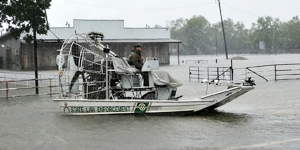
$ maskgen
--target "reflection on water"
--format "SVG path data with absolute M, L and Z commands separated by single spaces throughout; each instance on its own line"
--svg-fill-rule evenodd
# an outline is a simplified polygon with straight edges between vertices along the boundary
M 206 119 L 215 120 L 213 121 L 230 122 L 237 122 L 235 123 L 242 122 L 247 122 L 250 118 L 251 120 L 251 116 L 247 114 L 238 113 L 234 113 L 222 111 L 215 109 L 217 110 L 209 111 L 201 111 L 197 113 L 196 114 L 195 116 L 201 117 Z
M 167 120 L 168 119 L 181 118 L 179 119 L 191 118 L 208 119 L 213 121 L 228 122 L 245 122 L 249 119 L 251 119 L 251 116 L 247 114 L 239 113 L 235 113 L 227 112 L 215 109 L 216 110 L 208 111 L 205 110 L 197 112 L 181 113 L 174 113 L 154 114 L 138 114 L 134 115 L 134 117 L 136 120 L 143 121 L 151 119 L 149 118 L 150 116 L 152 120 L 154 118 L 163 119 Z M 128 114 L 123 116 L 127 116 L 128 118 Z

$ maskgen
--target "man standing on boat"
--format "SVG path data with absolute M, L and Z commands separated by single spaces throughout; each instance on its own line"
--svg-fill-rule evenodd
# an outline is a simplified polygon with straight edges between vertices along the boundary
M 135 44 L 133 49 L 131 51 L 131 55 L 130 53 L 128 63 L 131 65 L 135 66 L 135 68 L 139 70 L 140 72 L 143 66 L 143 57 L 141 55 L 142 46 L 139 42 L 138 44 Z M 145 73 L 142 72 L 141 74 L 144 80 L 144 86 L 149 86 L 148 75 L 145 71 Z
M 131 65 L 135 66 L 135 68 L 139 70 L 140 71 L 141 71 L 143 64 L 143 60 L 141 56 L 142 45 L 140 44 L 135 44 L 133 49 L 131 51 L 131 55 L 130 53 L 128 63 Z

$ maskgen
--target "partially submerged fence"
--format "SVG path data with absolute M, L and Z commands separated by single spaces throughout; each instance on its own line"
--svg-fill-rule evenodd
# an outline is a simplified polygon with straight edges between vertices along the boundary
M 31 73 L 18 72 L 2 71 L 4 72 L 0 72 L 0 98 L 7 98 L 18 97 L 36 95 L 35 90 L 36 88 L 39 88 L 39 95 L 46 95 L 51 96 L 55 94 L 58 94 L 58 89 L 57 76 L 55 75 L 43 74 L 39 74 L 38 76 L 38 80 L 39 86 L 37 87 L 35 85 L 35 74 Z
M 185 60 L 185 62 L 186 64 L 190 62 L 195 63 L 193 64 L 202 63 L 206 63 L 207 65 L 208 61 L 209 60 Z M 184 60 L 181 62 L 184 63 Z
M 18 97 L 35 95 L 35 88 L 40 88 L 39 89 L 39 95 L 47 95 L 51 96 L 55 94 L 58 94 L 58 90 L 57 86 L 56 79 L 52 79 L 51 78 L 47 79 L 38 79 L 39 83 L 39 86 L 37 87 L 35 85 L 35 79 L 14 80 L 4 81 L 0 81 L 0 98 L 6 98 Z
M 300 78 L 300 63 L 294 63 L 290 64 L 280 64 L 266 65 L 247 67 L 245 68 L 247 71 L 253 74 L 266 81 L 272 80 L 276 81 L 283 80 L 299 80 Z
M 300 78 L 300 63 L 294 63 L 292 64 L 278 64 L 266 65 L 254 66 L 243 68 L 221 67 L 210 67 L 190 66 L 189 69 L 189 81 L 196 81 L 200 82 L 205 79 L 210 80 L 208 81 L 217 80 L 228 80 L 241 81 L 247 78 L 248 77 L 250 77 L 256 81 L 260 82 L 262 81 L 266 81 L 293 80 L 299 80 Z
M 193 81 L 196 80 L 199 82 L 200 82 L 205 79 L 210 80 L 208 81 L 215 80 L 232 80 L 232 71 L 231 67 L 204 67 L 194 66 L 190 66 L 189 69 L 189 81 Z

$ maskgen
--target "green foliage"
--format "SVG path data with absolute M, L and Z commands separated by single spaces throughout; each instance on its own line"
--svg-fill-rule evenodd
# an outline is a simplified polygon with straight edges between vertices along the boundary
M 230 19 L 223 20 L 224 24 L 227 46 L 229 54 L 240 53 L 249 53 L 253 50 L 257 50 L 261 53 L 295 52 L 299 52 L 300 46 L 300 21 L 298 16 L 294 17 L 290 21 L 286 22 L 282 22 L 277 18 L 273 18 L 269 16 L 264 17 L 259 17 L 256 23 L 253 23 L 251 29 L 246 29 L 244 24 L 240 22 L 235 22 Z M 223 53 L 225 52 L 223 35 L 221 26 L 220 22 L 215 24 L 211 24 L 202 16 L 194 16 L 190 19 L 186 19 L 180 18 L 176 20 L 170 22 L 168 26 L 171 30 L 171 38 L 183 41 L 182 42 L 180 49 L 181 54 L 206 54 Z M 258 50 L 258 45 L 259 41 L 265 42 L 266 50 Z
M 162 26 L 157 24 L 155 24 L 153 28 L 162 28 Z
M 25 35 L 27 35 L 25 40 L 29 43 L 32 39 L 32 35 L 29 34 L 31 30 L 32 28 L 33 30 L 34 20 L 37 33 L 40 34 L 46 34 L 49 27 L 47 23 L 47 19 L 46 12 L 45 10 L 49 8 L 51 0 L 1 0 L 0 3 L 0 27 L 2 27 L 4 23 L 8 25 L 7 31 L 11 33 L 15 38 L 18 38 L 22 32 L 28 33 Z
M 211 45 L 211 43 L 209 43 L 210 39 L 209 39 L 211 32 L 209 32 L 210 28 L 210 25 L 208 21 L 202 16 L 193 16 L 190 20 L 181 18 L 170 22 L 169 27 L 171 30 L 171 38 L 180 40 L 182 41 L 181 48 L 181 52 L 184 54 L 197 54 L 210 51 Z
M 209 43 L 209 38 L 207 37 L 210 37 L 208 30 L 210 26 L 208 21 L 202 16 L 194 16 L 189 20 L 188 20 L 186 25 L 184 28 L 184 34 L 186 38 L 185 38 L 183 42 L 188 49 L 190 49 L 191 54 L 198 54 L 202 52 L 207 52 L 211 46 Z M 198 42 L 201 41 L 203 42 Z
M 300 38 L 300 21 L 298 17 L 298 16 L 294 17 L 293 18 L 293 19 L 285 23 L 283 23 L 283 27 L 282 25 L 280 32 L 283 36 L 281 37 L 282 45 L 279 46 L 282 47 L 286 47 L 290 49 L 300 49 L 300 42 L 299 44 Z

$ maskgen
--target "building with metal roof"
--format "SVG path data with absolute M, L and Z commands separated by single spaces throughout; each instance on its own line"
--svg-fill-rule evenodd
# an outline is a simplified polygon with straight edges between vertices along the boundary
M 178 40 L 171 39 L 171 34 L 169 28 L 152 28 L 146 27 L 142 28 L 132 28 L 124 27 L 124 20 L 95 20 L 73 19 L 73 27 L 50 27 L 46 35 L 37 35 L 38 45 L 38 69 L 53 69 L 57 66 L 55 60 L 58 53 L 57 50 L 61 48 L 62 42 L 74 33 L 87 33 L 92 31 L 101 32 L 104 34 L 103 44 L 108 44 L 112 51 L 122 57 L 128 57 L 134 44 L 138 43 L 142 43 L 143 47 L 142 54 L 145 57 L 155 57 L 159 60 L 160 64 L 169 64 L 169 43 L 177 43 L 179 48 L 180 41 Z M 0 64 L 3 69 L 18 70 L 33 70 L 33 44 L 28 44 L 21 40 L 26 34 L 22 34 L 18 40 L 11 42 L 13 37 L 6 35 L 0 37 L 0 44 L 5 45 L 2 49 L 7 52 L 0 53 Z

